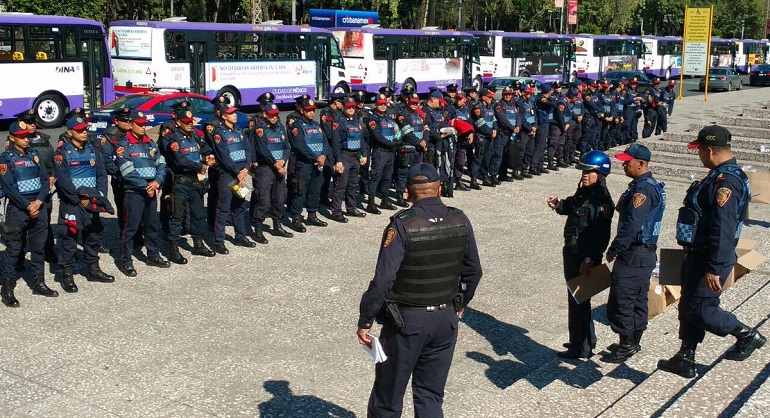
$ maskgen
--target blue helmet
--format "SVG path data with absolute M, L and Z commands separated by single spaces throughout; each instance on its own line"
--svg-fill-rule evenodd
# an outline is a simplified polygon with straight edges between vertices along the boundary
M 585 171 L 596 171 L 601 174 L 605 175 L 609 175 L 611 170 L 611 162 L 608 156 L 602 151 L 595 150 L 584 155 L 576 166 L 577 169 Z

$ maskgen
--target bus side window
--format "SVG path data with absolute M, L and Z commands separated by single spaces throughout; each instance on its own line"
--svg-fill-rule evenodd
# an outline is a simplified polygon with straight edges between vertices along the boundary
M 5 61 L 23 61 L 25 58 L 24 54 L 25 52 L 22 28 L 14 26 L 0 26 L 0 60 Z

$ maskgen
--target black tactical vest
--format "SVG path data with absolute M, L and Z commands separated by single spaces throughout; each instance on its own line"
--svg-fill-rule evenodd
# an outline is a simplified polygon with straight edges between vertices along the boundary
M 462 212 L 458 209 L 450 207 L 447 217 L 439 222 L 433 222 L 416 214 L 414 210 L 405 210 L 396 215 L 403 223 L 407 234 L 406 255 L 396 275 L 396 279 L 389 295 L 389 299 L 404 305 L 421 306 L 436 305 L 449 302 L 457 295 L 462 264 L 466 252 L 468 231 Z

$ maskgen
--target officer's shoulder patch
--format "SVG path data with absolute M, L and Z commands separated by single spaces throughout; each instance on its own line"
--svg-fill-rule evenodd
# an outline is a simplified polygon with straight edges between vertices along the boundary
M 221 139 L 221 135 L 217 134 L 214 135 L 214 140 L 216 144 L 219 144 L 222 138 Z
M 287 126 L 290 126 L 294 124 L 295 123 L 295 119 L 293 118 L 288 118 L 287 121 Z
M 262 137 L 264 135 L 264 131 L 263 128 L 258 128 L 255 130 L 255 134 L 259 137 Z
M 643 205 L 646 200 L 647 196 L 645 194 L 641 193 L 635 193 L 632 197 L 632 203 L 634 208 L 637 208 Z
M 37 164 L 39 164 L 40 160 L 38 156 L 36 154 L 33 158 L 33 161 Z
M 106 145 L 105 144 L 107 140 L 107 138 L 103 136 L 100 141 L 102 145 Z
M 324 115 L 321 115 L 321 121 L 322 123 L 326 123 L 327 121 L 327 117 L 324 113 Z
M 475 116 L 480 116 L 482 112 L 480 108 L 478 107 L 474 107 L 473 111 Z
M 207 134 L 211 134 L 214 130 L 214 126 L 210 124 L 206 124 L 208 125 L 205 125 L 205 129 L 207 133 Z
M 54 161 L 56 165 L 62 165 L 63 161 L 63 156 L 61 155 L 55 155 L 54 157 Z
M 118 147 L 115 152 L 116 154 L 119 158 L 123 158 L 123 156 L 125 152 L 125 148 L 121 146 L 122 147 Z
M 90 166 L 93 167 L 95 166 L 95 159 L 90 159 L 89 162 Z
M 339 124 L 335 122 L 333 123 L 332 124 L 332 128 L 336 130 L 339 126 Z
M 294 127 L 296 128 L 292 128 L 291 132 L 293 136 L 296 136 L 298 133 L 298 128 Z
M 396 235 L 396 231 L 393 227 L 389 227 L 387 231 L 386 232 L 385 237 L 383 241 L 383 248 L 384 248 L 388 247 Z
M 175 141 L 170 144 L 170 147 L 172 151 L 177 152 L 179 149 L 179 143 Z
M 399 114 L 397 118 L 399 122 L 403 121 L 404 120 L 404 116 Z
M 377 125 L 378 124 L 374 121 L 369 121 L 369 123 L 368 124 L 371 129 L 374 129 Z
M 5 164 L 0 164 L 0 176 L 2 176 L 6 174 L 7 170 L 7 165 Z
M 503 110 L 501 105 L 497 105 L 495 108 L 495 111 L 501 111 Z
M 728 201 L 730 198 L 732 194 L 732 190 L 726 187 L 722 187 L 717 190 L 716 195 L 716 201 L 719 207 L 723 207 Z

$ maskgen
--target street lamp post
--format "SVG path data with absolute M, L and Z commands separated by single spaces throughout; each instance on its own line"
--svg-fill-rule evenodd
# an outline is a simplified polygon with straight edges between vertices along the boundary
M 744 39 L 745 20 L 743 19 L 741 19 L 741 35 L 740 39 Z

